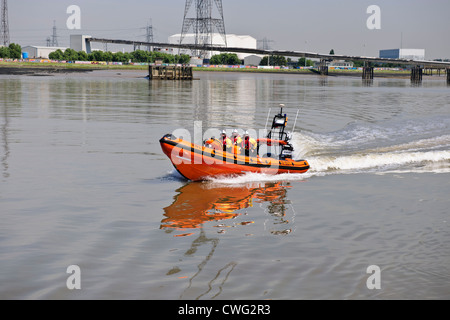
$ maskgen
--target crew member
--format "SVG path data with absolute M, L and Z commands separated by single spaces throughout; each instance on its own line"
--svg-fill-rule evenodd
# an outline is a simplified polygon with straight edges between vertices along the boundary
M 232 142 L 230 138 L 227 137 L 225 130 L 222 130 L 220 140 L 221 144 L 222 142 L 222 147 L 224 152 L 227 151 L 231 150 L 232 146 Z
M 234 129 L 232 133 L 232 137 L 231 138 L 234 145 L 240 145 L 242 141 L 242 139 L 239 134 L 237 130 L 238 129 Z
M 239 134 L 236 128 L 235 130 L 234 128 L 231 139 L 233 146 L 233 153 L 236 154 L 240 154 L 241 152 L 242 143 L 242 139 Z
M 245 131 L 244 136 L 243 145 L 244 151 L 246 156 L 253 156 L 256 154 L 257 146 L 257 142 L 254 138 L 250 137 L 248 131 Z

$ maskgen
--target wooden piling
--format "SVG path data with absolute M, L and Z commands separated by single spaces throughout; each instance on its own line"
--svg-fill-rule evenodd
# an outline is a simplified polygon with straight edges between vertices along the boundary
M 152 80 L 193 80 L 193 76 L 192 67 L 188 66 L 155 66 L 149 65 L 149 79 Z
M 411 70 L 411 81 L 414 82 L 420 82 L 422 81 L 423 69 L 421 67 L 417 66 L 418 67 L 413 67 Z
M 374 68 L 369 66 L 364 66 L 366 67 L 363 67 L 362 79 L 365 80 L 372 80 L 374 77 Z
M 450 68 L 448 68 L 446 69 L 447 77 L 447 84 L 450 85 Z
M 322 75 L 328 75 L 328 70 L 327 61 L 324 59 L 323 58 L 320 62 L 318 69 L 321 76 Z

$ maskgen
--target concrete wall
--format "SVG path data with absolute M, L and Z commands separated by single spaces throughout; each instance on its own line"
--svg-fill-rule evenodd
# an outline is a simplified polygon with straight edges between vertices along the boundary
M 70 35 L 70 48 L 76 51 L 84 51 L 87 53 L 91 53 L 91 48 L 90 43 L 87 43 L 85 39 L 90 38 L 93 36 L 85 35 Z

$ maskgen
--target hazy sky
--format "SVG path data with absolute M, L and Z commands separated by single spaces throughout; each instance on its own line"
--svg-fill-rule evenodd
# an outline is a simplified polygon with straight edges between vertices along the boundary
M 402 48 L 419 48 L 426 49 L 426 59 L 450 58 L 450 0 L 317 0 L 313 1 L 265 0 L 254 1 L 222 0 L 224 12 L 226 32 L 242 35 L 250 35 L 258 39 L 268 38 L 273 49 L 281 49 L 327 53 L 332 49 L 338 54 L 377 56 L 380 49 L 399 48 L 402 41 Z M 53 21 L 56 21 L 59 46 L 69 46 L 69 35 L 82 33 L 94 36 L 129 40 L 136 39 L 145 40 L 145 27 L 150 20 L 153 27 L 154 41 L 167 42 L 167 37 L 181 31 L 185 0 L 46 0 L 9 0 L 8 4 L 11 41 L 23 45 L 46 45 L 46 38 L 52 34 Z M 81 30 L 69 30 L 65 24 L 69 16 L 66 12 L 69 5 L 78 5 L 81 10 Z M 378 5 L 381 10 L 381 30 L 369 30 L 366 25 L 366 20 L 372 15 L 365 12 L 370 5 Z

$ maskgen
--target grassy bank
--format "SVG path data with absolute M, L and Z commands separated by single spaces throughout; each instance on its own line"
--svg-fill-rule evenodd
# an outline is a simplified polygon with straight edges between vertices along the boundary
M 47 63 L 20 62 L 10 62 L 0 61 L 0 67 L 15 68 L 27 68 L 46 69 L 50 68 L 69 69 L 75 69 L 98 70 L 109 70 L 107 69 L 116 70 L 148 70 L 148 66 L 144 65 L 114 65 L 92 64 L 85 64 L 63 63 L 55 63 L 51 62 Z
M 241 68 L 225 68 L 203 67 L 196 67 L 192 70 L 202 72 L 238 72 L 261 73 L 294 74 L 315 75 L 319 75 L 310 69 L 263 69 Z M 410 71 L 406 70 L 374 70 L 374 77 L 407 77 L 410 75 Z M 353 76 L 362 77 L 362 70 L 344 70 L 338 69 L 332 70 L 332 68 L 329 72 L 329 76 Z
M 45 70 L 49 72 L 56 69 L 56 72 L 73 71 L 77 70 L 81 71 L 102 70 L 148 70 L 148 65 L 117 65 L 95 64 L 54 63 L 53 62 L 45 63 L 21 62 L 12 62 L 0 61 L 0 68 L 9 69 L 22 69 Z M 288 74 L 318 75 L 310 69 L 267 69 L 245 68 L 230 68 L 208 67 L 194 67 L 193 72 L 228 72 L 251 73 L 265 73 Z M 374 70 L 374 76 L 383 77 L 409 77 L 410 71 L 404 70 Z M 329 70 L 329 76 L 361 76 L 363 70 Z
M 307 69 L 267 69 L 245 68 L 232 68 L 224 67 L 226 68 L 212 67 L 195 67 L 194 66 L 193 71 L 218 72 L 239 72 L 262 73 L 278 73 L 291 74 L 289 73 L 296 74 L 311 74 L 311 71 Z

